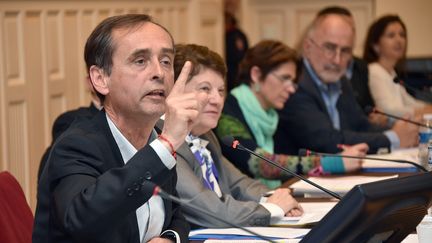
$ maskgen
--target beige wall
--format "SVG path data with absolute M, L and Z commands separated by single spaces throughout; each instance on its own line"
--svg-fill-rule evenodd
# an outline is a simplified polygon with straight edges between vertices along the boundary
M 125 13 L 147 13 L 153 16 L 155 20 L 168 28 L 177 42 L 204 44 L 218 52 L 223 53 L 223 29 L 222 4 L 221 0 L 126 0 L 122 1 L 96 0 L 31 1 L 17 0 L 0 0 L 0 7 L 0 170 L 8 170 L 18 179 L 33 210 L 36 203 L 36 186 L 37 172 L 41 156 L 51 141 L 51 128 L 54 120 L 61 112 L 90 104 L 85 82 L 86 73 L 83 58 L 83 48 L 87 37 L 96 24 L 108 16 Z
M 386 14 L 398 14 L 407 26 L 408 32 L 408 56 L 432 56 L 432 1 L 428 0 L 376 0 L 375 12 L 377 17 Z
M 275 39 L 283 41 L 296 48 L 305 30 L 320 9 L 327 5 L 340 5 L 349 8 L 355 18 L 357 34 L 356 39 L 356 44 L 354 51 L 357 55 L 362 51 L 361 42 L 367 31 L 368 24 L 373 17 L 374 0 L 353 0 L 349 1 L 343 0 L 288 0 L 284 1 L 278 0 L 268 0 L 264 1 L 256 0 L 242 0 L 242 4 L 240 16 L 243 27 L 251 42 L 253 44 L 263 39 Z
M 269 38 L 274 38 L 284 41 L 291 46 L 295 46 L 301 37 L 302 33 L 319 9 L 329 5 L 340 5 L 349 8 L 353 14 L 355 19 L 357 32 L 356 43 L 354 51 L 356 55 L 362 55 L 363 44 L 368 28 L 372 21 L 383 14 L 392 13 L 398 13 L 407 26 L 409 38 L 408 56 L 432 56 L 432 33 L 431 29 L 432 19 L 432 1 L 428 0 L 322 0 L 241 0 L 241 6 L 237 15 L 240 21 L 239 22 L 253 44 L 262 39 Z

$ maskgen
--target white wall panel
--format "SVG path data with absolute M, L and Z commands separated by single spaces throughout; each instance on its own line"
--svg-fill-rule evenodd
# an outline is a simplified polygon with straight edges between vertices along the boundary
M 30 0 L 1 0 L 0 5 L 0 110 L 0 170 L 11 170 L 23 187 L 30 204 L 34 209 L 36 201 L 36 175 L 42 153 L 51 141 L 51 129 L 53 120 L 62 112 L 89 104 L 89 94 L 87 90 L 85 64 L 83 58 L 83 51 L 86 39 L 95 26 L 104 19 L 112 15 L 127 13 L 147 13 L 169 30 L 177 42 L 203 44 L 220 53 L 223 53 L 223 24 L 222 1 L 218 0 L 127 0 L 123 1 L 97 0 L 80 1 L 70 0 L 48 1 Z
M 311 22 L 320 9 L 328 5 L 340 5 L 349 8 L 352 12 L 356 21 L 357 37 L 354 52 L 359 55 L 362 50 L 362 44 L 369 22 L 373 20 L 373 16 L 374 0 L 353 0 L 349 1 L 345 0 L 274 0 L 259 1 L 261 0 L 242 0 L 242 8 L 240 16 L 242 25 L 244 30 L 248 36 L 252 45 L 263 39 L 273 38 L 284 42 L 293 47 L 297 48 L 300 41 L 306 28 Z
M 431 29 L 432 19 L 432 1 L 428 0 L 376 0 L 376 16 L 378 17 L 387 14 L 398 14 L 404 22 L 408 31 L 408 47 L 407 52 L 408 56 L 417 57 L 428 57 L 432 56 L 432 33 Z

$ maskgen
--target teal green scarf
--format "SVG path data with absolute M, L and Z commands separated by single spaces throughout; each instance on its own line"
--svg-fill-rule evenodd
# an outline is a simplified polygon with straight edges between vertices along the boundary
M 251 130 L 256 140 L 258 146 L 270 153 L 273 153 L 274 149 L 274 145 L 273 136 L 276 130 L 278 122 L 278 114 L 274 109 L 270 109 L 267 111 L 264 110 L 256 97 L 248 85 L 243 84 L 231 90 L 231 94 L 237 99 L 238 103 L 247 123 Z

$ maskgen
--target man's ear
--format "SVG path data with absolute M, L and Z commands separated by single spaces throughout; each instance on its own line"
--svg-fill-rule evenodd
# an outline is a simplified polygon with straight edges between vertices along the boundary
M 90 81 L 94 89 L 99 93 L 103 95 L 107 95 L 109 93 L 108 82 L 109 77 L 105 75 L 103 69 L 94 65 L 93 65 L 90 67 L 89 74 Z
M 304 41 L 303 39 L 302 47 L 302 51 L 305 53 L 309 53 L 309 51 L 311 44 L 311 40 L 307 37 L 305 37 Z

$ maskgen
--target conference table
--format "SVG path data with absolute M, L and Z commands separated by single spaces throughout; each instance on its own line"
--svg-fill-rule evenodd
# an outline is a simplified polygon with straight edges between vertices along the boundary
M 392 171 L 384 172 L 370 172 L 361 171 L 342 175 L 326 175 L 325 179 L 333 179 L 337 182 L 342 178 L 365 177 L 369 177 L 371 178 L 375 177 L 378 179 L 385 178 L 393 176 L 398 177 L 414 176 L 419 173 L 423 173 L 421 171 L 417 171 L 391 172 Z M 305 197 L 296 193 L 294 188 L 293 194 L 296 195 L 296 199 L 301 203 L 316 202 L 314 203 L 338 202 L 338 200 L 334 198 L 329 195 L 324 195 L 327 197 L 312 197 L 314 196 Z M 413 232 L 405 238 L 402 242 L 405 243 L 417 243 L 418 239 L 416 233 L 417 232 Z M 281 187 L 288 187 L 290 188 L 297 183 L 300 179 L 294 177 L 286 181 Z
M 415 175 L 420 172 L 409 171 L 407 172 L 371 172 L 359 171 L 361 172 L 352 173 L 341 175 L 327 175 L 323 178 L 328 178 L 335 179 L 335 182 L 342 178 L 357 177 L 357 176 L 364 177 L 362 176 L 371 177 L 377 177 L 377 179 L 381 177 L 385 177 L 393 175 L 397 175 L 399 177 L 403 177 L 408 176 Z M 329 197 L 306 197 L 295 192 L 294 189 L 293 193 L 297 200 L 301 203 L 319 203 L 336 202 L 339 200 Z M 414 243 L 418 242 L 417 236 L 414 232 L 408 236 L 403 242 L 406 243 Z M 291 187 L 300 180 L 294 177 L 283 183 L 282 187 Z M 202 241 L 190 241 L 193 242 L 204 242 Z

